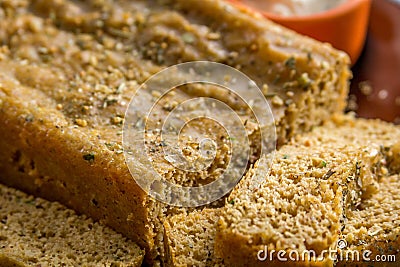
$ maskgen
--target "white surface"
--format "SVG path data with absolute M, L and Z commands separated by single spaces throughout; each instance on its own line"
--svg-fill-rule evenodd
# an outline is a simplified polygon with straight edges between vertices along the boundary
M 243 0 L 243 2 L 251 6 L 256 7 L 265 11 L 285 16 L 299 15 L 301 16 L 313 14 L 322 12 L 333 8 L 349 0 L 262 0 L 264 1 L 256 0 Z

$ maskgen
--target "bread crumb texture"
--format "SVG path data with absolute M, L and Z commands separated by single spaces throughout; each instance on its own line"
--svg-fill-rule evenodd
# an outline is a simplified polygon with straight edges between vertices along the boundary
M 341 239 L 346 240 L 347 244 L 347 249 L 361 252 L 367 250 L 371 251 L 371 255 L 367 255 L 372 261 L 379 255 L 381 260 L 383 255 L 387 260 L 389 256 L 394 254 L 396 261 L 378 262 L 374 262 L 374 266 L 398 266 L 400 257 L 400 196 L 399 192 L 400 186 L 400 175 L 392 175 L 394 176 L 384 177 L 380 182 L 380 190 L 370 198 L 363 201 L 358 209 L 348 211 L 347 219 L 341 233 Z M 353 266 L 357 264 L 357 266 L 371 266 L 371 263 L 365 262 L 348 262 L 342 261 L 336 266 Z
M 133 267 L 140 266 L 144 257 L 144 251 L 133 242 L 127 239 L 113 230 L 96 222 L 84 215 L 80 215 L 56 202 L 51 202 L 25 194 L 17 190 L 0 185 L 0 266 L 110 266 Z
M 172 216 L 164 223 L 165 231 L 165 240 L 169 261 L 167 264 L 170 266 L 225 266 L 223 260 L 214 256 L 214 243 L 216 224 L 219 217 L 219 213 L 223 210 L 220 208 L 206 208 L 203 210 L 197 210 Z
M 384 122 L 338 116 L 335 120 L 315 129 L 311 133 L 294 138 L 291 143 L 281 148 L 272 159 L 267 157 L 260 160 L 232 192 L 218 222 L 215 247 L 217 255 L 223 258 L 226 264 L 239 266 L 244 264 L 257 265 L 265 265 L 270 262 L 257 261 L 257 252 L 262 249 L 292 251 L 314 250 L 318 257 L 322 251 L 335 247 L 342 234 L 350 241 L 363 240 L 370 246 L 381 246 L 372 238 L 365 240 L 366 235 L 388 232 L 388 243 L 391 239 L 398 240 L 397 233 L 399 229 L 397 204 L 396 187 L 392 187 L 387 182 L 397 178 L 387 178 L 395 172 L 391 165 L 400 155 L 391 152 L 400 138 L 400 128 Z M 319 262 L 296 262 L 305 265 L 334 264 L 327 258 Z M 380 198 L 383 202 L 380 208 L 369 203 L 378 203 Z M 270 169 L 267 168 L 269 159 L 272 163 Z M 285 264 L 274 258 L 277 264 Z M 363 230 L 367 232 L 362 237 Z
M 398 254 L 400 248 L 398 240 L 400 210 L 398 206 L 398 175 L 395 166 L 400 154 L 392 152 L 397 149 L 400 132 L 400 127 L 380 121 L 358 119 L 348 116 L 335 116 L 333 120 L 305 135 L 298 136 L 288 144 L 279 149 L 273 157 L 266 158 L 254 167 L 232 192 L 223 205 L 171 216 L 165 223 L 165 239 L 171 266 L 252 266 L 273 264 L 273 266 L 331 266 L 335 264 L 349 266 L 370 266 L 365 262 L 335 262 L 325 259 L 319 262 L 283 262 L 275 261 L 257 262 L 257 253 L 259 249 L 296 251 L 300 253 L 306 249 L 314 249 L 316 253 L 328 248 L 335 248 L 340 238 L 346 240 L 349 249 L 370 249 L 374 253 L 371 258 L 378 254 Z M 376 266 L 396 266 L 396 263 L 381 263 Z M 267 169 L 268 160 L 272 161 L 271 169 Z

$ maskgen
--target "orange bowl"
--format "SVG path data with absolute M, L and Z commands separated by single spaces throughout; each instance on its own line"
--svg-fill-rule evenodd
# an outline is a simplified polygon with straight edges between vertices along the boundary
M 271 13 L 260 9 L 260 2 L 269 0 L 261 0 L 255 1 L 227 0 L 240 7 L 252 10 L 260 13 L 267 18 L 293 30 L 321 41 L 330 43 L 336 48 L 344 51 L 348 53 L 351 59 L 353 64 L 357 61 L 364 45 L 367 30 L 369 15 L 371 4 L 371 0 L 348 0 L 336 7 L 323 12 L 302 16 L 283 16 Z

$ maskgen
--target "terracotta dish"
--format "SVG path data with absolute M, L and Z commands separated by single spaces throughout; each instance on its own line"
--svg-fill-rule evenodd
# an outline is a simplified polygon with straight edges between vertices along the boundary
M 323 12 L 304 16 L 283 16 L 271 13 L 261 9 L 262 5 L 261 2 L 266 0 L 227 0 L 237 5 L 249 8 L 260 13 L 266 17 L 278 23 L 296 31 L 314 38 L 318 40 L 331 43 L 336 48 L 344 51 L 349 54 L 353 63 L 357 60 L 363 48 L 368 22 L 371 0 L 348 0 L 336 7 Z

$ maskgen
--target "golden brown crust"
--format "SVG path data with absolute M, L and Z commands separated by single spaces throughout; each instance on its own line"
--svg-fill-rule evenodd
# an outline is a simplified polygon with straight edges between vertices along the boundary
M 57 200 L 78 211 L 86 213 L 97 220 L 101 220 L 138 241 L 142 247 L 150 247 L 152 239 L 145 228 L 149 223 L 146 204 L 146 195 L 134 182 L 127 170 L 120 167 L 124 164 L 121 158 L 116 159 L 103 147 L 95 147 L 90 144 L 92 138 L 78 129 L 64 128 L 65 122 L 56 111 L 43 107 L 39 111 L 34 107 L 25 106 L 33 94 L 27 95 L 25 91 L 18 88 L 9 88 L 7 97 L 3 98 L 4 103 L 0 117 L 4 124 L 0 144 L 2 148 L 0 168 L 2 175 L 2 182 L 14 187 L 18 187 L 32 194 L 43 196 L 51 200 Z M 83 158 L 87 153 L 92 153 L 96 156 L 92 163 Z M 47 100 L 36 95 L 35 98 L 38 102 Z M 135 214 L 135 220 L 128 220 L 130 214 Z M 33 121 L 26 121 L 26 116 L 30 116 Z M 7 89 L 3 79 L 3 92 Z M 114 212 L 105 213 L 106 209 Z M 48 117 L 54 119 L 49 121 Z M 110 195 L 114 196 L 111 200 Z

